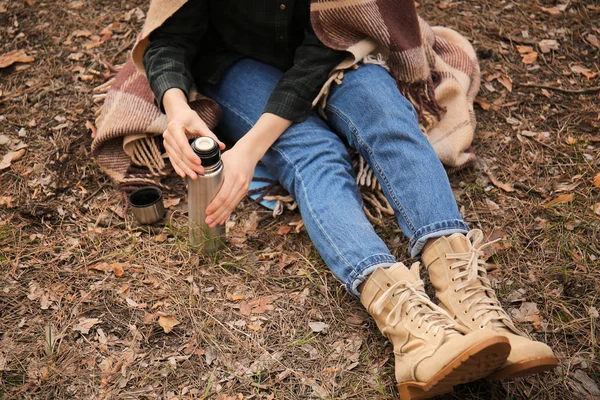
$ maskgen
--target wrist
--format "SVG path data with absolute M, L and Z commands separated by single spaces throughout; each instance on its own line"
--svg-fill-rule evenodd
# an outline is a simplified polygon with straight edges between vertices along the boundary
M 162 101 L 164 109 L 168 119 L 170 121 L 173 117 L 175 115 L 182 110 L 186 110 L 190 108 L 186 98 L 185 94 L 181 89 L 177 88 L 171 88 L 164 92 Z

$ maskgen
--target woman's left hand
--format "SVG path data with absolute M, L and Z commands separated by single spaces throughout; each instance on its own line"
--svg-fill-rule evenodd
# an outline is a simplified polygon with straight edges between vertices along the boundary
M 217 194 L 206 210 L 207 217 L 205 221 L 211 228 L 219 224 L 224 224 L 237 205 L 246 195 L 253 176 L 256 164 L 251 156 L 237 145 L 222 155 L 223 171 L 223 183 Z

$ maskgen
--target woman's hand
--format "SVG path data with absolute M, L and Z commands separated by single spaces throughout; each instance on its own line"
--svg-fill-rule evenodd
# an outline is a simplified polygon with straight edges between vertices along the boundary
M 216 196 L 209 205 L 206 210 L 207 217 L 205 221 L 211 228 L 219 224 L 224 224 L 237 205 L 246 196 L 257 163 L 245 150 L 237 145 L 222 155 L 223 171 L 223 183 Z
M 183 92 L 179 89 L 170 89 L 163 95 L 163 104 L 169 121 L 167 129 L 163 134 L 165 148 L 172 164 L 177 174 L 184 178 L 186 175 L 193 179 L 197 179 L 197 174 L 204 174 L 204 169 L 199 158 L 192 149 L 188 141 L 188 134 L 195 136 L 208 136 L 215 140 L 223 150 L 225 146 L 208 127 L 204 121 L 199 117 L 197 113 L 190 108 Z

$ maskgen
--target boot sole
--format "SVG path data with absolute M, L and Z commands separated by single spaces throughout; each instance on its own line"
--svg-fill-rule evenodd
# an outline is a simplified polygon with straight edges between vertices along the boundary
M 442 369 L 431 379 L 427 382 L 404 382 L 397 385 L 401 400 L 416 400 L 429 398 L 452 392 L 454 386 L 484 378 L 502 366 L 505 362 L 510 352 L 511 348 L 508 339 L 502 336 L 490 338 L 476 344 L 463 352 Z
M 542 357 L 544 358 L 539 358 L 522 361 L 518 363 L 513 364 L 494 373 L 489 376 L 488 379 L 493 380 L 511 379 L 535 374 L 553 369 L 558 365 L 558 360 L 554 357 Z

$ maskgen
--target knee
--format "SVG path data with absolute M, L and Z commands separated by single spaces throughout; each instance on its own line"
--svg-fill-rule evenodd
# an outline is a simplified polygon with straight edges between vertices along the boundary
M 276 147 L 272 149 L 282 161 L 278 163 L 278 179 L 282 186 L 295 198 L 299 192 L 316 188 L 321 191 L 328 191 L 328 186 L 347 181 L 345 178 L 353 176 L 350 159 L 347 150 L 342 143 L 328 143 L 328 145 L 321 145 L 311 144 L 311 146 L 299 147 L 293 154 L 285 153 Z

